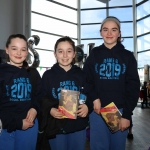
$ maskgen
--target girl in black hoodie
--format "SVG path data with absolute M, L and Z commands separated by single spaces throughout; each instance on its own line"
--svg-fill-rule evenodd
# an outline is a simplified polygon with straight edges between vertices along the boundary
M 65 124 L 62 127 L 58 128 L 55 137 L 50 139 L 49 140 L 50 145 L 52 150 L 84 150 L 86 139 L 86 131 L 85 129 L 88 125 L 88 118 L 87 120 L 88 109 L 86 104 L 79 105 L 78 108 L 79 108 L 77 112 L 77 119 L 62 119 L 63 114 L 59 111 L 58 110 L 58 104 L 59 102 L 61 89 L 65 89 L 77 91 L 80 91 L 80 88 L 84 86 L 84 79 L 83 72 L 80 68 L 75 65 L 74 66 L 74 61 L 75 55 L 76 55 L 74 42 L 68 37 L 64 37 L 59 39 L 58 39 L 56 43 L 54 48 L 55 50 L 54 54 L 57 60 L 57 62 L 51 69 L 46 71 L 43 76 L 42 79 L 43 88 L 45 92 L 45 96 L 49 98 L 49 102 L 50 106 L 47 113 L 46 113 L 53 122 L 53 124 L 55 119 L 55 123 L 53 128 L 57 126 L 58 126 L 59 120 L 65 120 Z M 47 128 L 51 128 L 51 122 L 49 122 L 50 127 L 47 124 Z M 55 131 L 51 130 L 52 134 Z M 44 108 L 46 107 L 41 107 Z
M 124 48 L 125 47 L 121 44 L 121 40 L 120 21 L 116 17 L 110 16 L 103 20 L 101 26 L 100 33 L 104 41 L 104 44 L 94 48 L 91 52 L 84 66 L 84 71 L 86 75 L 86 79 L 85 92 L 87 95 L 90 102 L 90 112 L 91 110 L 90 119 L 90 142 L 91 150 L 125 150 L 126 140 L 127 135 L 128 131 L 127 130 L 130 125 L 130 120 L 132 112 L 137 104 L 138 98 L 139 97 L 140 83 L 138 74 L 137 69 L 137 64 L 135 59 L 132 53 Z M 119 131 L 115 133 L 111 133 L 100 115 L 99 116 L 101 107 L 105 107 L 107 105 L 112 102 L 114 102 L 118 108 L 122 113 L 122 117 L 119 123 Z
M 25 36 L 20 34 L 15 34 L 8 37 L 6 44 L 6 52 L 8 55 L 8 62 L 0 65 L 0 117 L 2 124 L 2 129 L 0 135 L 0 150 L 35 150 L 38 130 L 38 123 L 36 117 L 37 113 L 39 110 L 39 99 L 41 95 L 41 78 L 37 70 L 35 73 L 35 78 L 37 79 L 36 86 L 36 90 L 32 96 L 32 90 L 31 77 L 30 70 L 27 69 L 27 63 L 25 60 L 28 54 L 27 40 Z

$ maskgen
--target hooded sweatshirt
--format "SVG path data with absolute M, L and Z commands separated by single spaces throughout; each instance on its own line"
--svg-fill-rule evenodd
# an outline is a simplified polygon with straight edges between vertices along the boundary
M 71 69 L 66 72 L 62 67 L 61 68 L 57 62 L 51 69 L 46 71 L 43 75 L 42 79 L 42 83 L 44 91 L 45 96 L 51 98 L 49 99 L 53 99 L 59 102 L 61 89 L 66 89 L 70 90 L 79 91 L 81 87 L 85 86 L 84 85 L 84 75 L 82 70 L 78 67 L 74 65 L 72 65 Z M 65 119 L 67 120 L 65 126 L 63 127 L 63 131 L 62 133 L 69 133 L 85 129 L 87 127 L 88 123 L 88 119 L 79 117 L 80 118 L 74 119 Z M 61 132 L 61 131 L 59 132 L 60 134 Z
M 130 119 L 133 110 L 137 104 L 137 102 L 139 97 L 140 83 L 138 74 L 137 69 L 137 63 L 132 53 L 124 48 L 124 47 L 121 43 L 117 43 L 112 49 L 108 49 L 104 44 L 98 47 L 95 47 L 91 52 L 91 53 L 87 59 L 83 69 L 86 75 L 86 79 L 85 92 L 87 95 L 90 102 L 90 107 L 92 112 L 93 106 L 93 101 L 99 98 L 101 102 L 101 107 L 104 107 L 109 104 L 109 103 L 114 102 L 118 108 L 123 108 L 122 118 Z
M 36 89 L 33 96 L 32 95 L 32 91 L 31 76 L 29 71 L 28 71 L 24 68 L 19 68 L 13 65 L 11 65 L 6 63 L 0 65 L 0 118 L 2 121 L 3 129 L 7 129 L 8 133 L 9 132 L 22 129 L 22 120 L 25 119 L 30 108 L 34 108 L 38 113 L 39 109 L 39 98 L 40 98 L 42 94 L 41 87 L 41 78 L 38 72 L 37 73 L 35 79 L 36 77 Z

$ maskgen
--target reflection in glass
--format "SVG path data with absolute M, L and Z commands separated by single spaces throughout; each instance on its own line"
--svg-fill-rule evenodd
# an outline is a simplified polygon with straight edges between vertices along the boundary
M 121 6 L 132 5 L 132 0 L 112 0 L 110 1 L 109 2 L 109 7 L 116 6 Z
M 144 36 L 142 36 L 137 39 L 138 47 L 138 51 L 141 51 L 150 49 L 150 34 Z
M 132 12 L 132 7 L 128 7 L 130 8 L 117 8 L 109 9 L 109 15 L 111 16 L 115 16 L 116 17 L 121 21 L 132 21 L 133 19 L 132 15 L 133 17 Z
M 86 8 L 93 8 L 102 7 L 106 7 L 106 3 L 103 3 L 97 0 L 83 0 L 79 1 L 81 2 L 81 9 Z M 71 1 L 72 1 L 73 0 L 71 0 Z
M 97 25 L 81 25 L 81 38 L 100 38 L 100 24 L 95 24 Z
M 150 14 L 150 1 L 148 1 L 142 4 L 137 7 L 137 19 L 139 19 Z
M 98 10 L 91 10 L 81 11 L 81 23 L 99 23 L 103 21 L 106 17 L 106 10 L 104 9 L 100 9 Z
M 77 8 L 77 0 L 53 0 L 56 1 L 65 5 L 75 8 Z
M 61 21 L 47 17 L 32 13 L 31 16 L 32 17 L 31 22 L 32 22 L 31 24 L 31 28 L 37 30 L 43 31 L 56 34 L 61 35 L 67 35 L 73 38 L 77 38 L 77 25 L 72 24 Z
M 132 52 L 134 51 L 133 46 L 133 38 L 124 38 L 122 44 L 124 45 L 125 49 L 126 49 Z
M 62 18 L 61 19 L 76 23 L 77 23 L 77 11 L 63 6 L 53 3 L 49 1 L 41 0 L 32 0 L 31 10 L 36 12 L 41 13 L 46 15 L 51 16 L 58 18 Z M 39 20 L 38 21 L 39 23 Z
M 138 54 L 138 68 L 145 67 L 143 66 L 147 64 L 150 65 L 150 51 L 146 51 L 148 52 L 143 52 Z
M 137 35 L 140 35 L 145 33 L 150 32 L 150 17 L 148 18 L 146 18 L 142 20 L 137 22 Z
M 95 43 L 95 47 L 98 46 L 99 46 L 103 43 L 103 39 L 99 39 L 97 40 L 81 40 L 81 44 L 84 44 L 84 49 L 83 49 L 85 54 L 87 54 L 88 49 L 87 45 L 90 43 Z

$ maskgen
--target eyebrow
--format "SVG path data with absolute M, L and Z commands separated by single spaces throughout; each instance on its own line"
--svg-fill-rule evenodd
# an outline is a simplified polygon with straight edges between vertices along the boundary
M 62 48 L 58 48 L 60 49 L 56 49 L 59 50 L 64 50 Z M 72 48 L 68 48 L 67 50 L 72 50 Z
M 10 46 L 13 48 L 17 48 L 17 46 Z M 21 47 L 26 49 L 28 47 Z
M 101 28 L 104 29 L 109 29 L 107 27 L 103 27 L 105 28 Z M 118 28 L 114 27 L 114 28 L 111 29 L 117 29 L 118 31 Z

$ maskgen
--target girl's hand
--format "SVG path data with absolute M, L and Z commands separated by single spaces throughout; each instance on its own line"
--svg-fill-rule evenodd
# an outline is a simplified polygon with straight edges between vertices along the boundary
M 57 109 L 55 108 L 51 108 L 50 113 L 50 115 L 54 116 L 53 117 L 58 119 L 62 119 L 63 114 Z
M 26 118 L 28 122 L 33 122 L 35 120 L 37 113 L 37 111 L 33 108 L 31 108 L 28 112 Z
M 130 120 L 123 118 L 121 118 L 119 125 L 119 129 L 122 131 L 126 130 L 130 125 Z
M 97 99 L 93 101 L 93 106 L 94 104 L 93 108 L 95 112 L 95 113 L 100 114 L 101 104 L 100 99 Z
M 82 104 L 78 106 L 79 110 L 74 113 L 78 114 L 76 115 L 82 117 L 86 117 L 88 113 L 88 109 L 87 105 L 83 104 Z
M 33 122 L 30 122 L 26 119 L 21 120 L 23 121 L 22 130 L 25 130 L 33 126 L 34 125 Z

